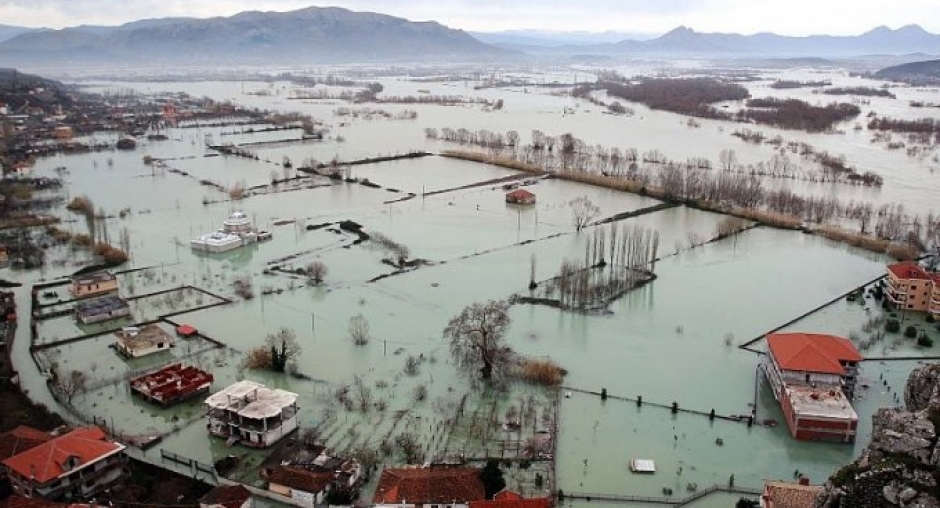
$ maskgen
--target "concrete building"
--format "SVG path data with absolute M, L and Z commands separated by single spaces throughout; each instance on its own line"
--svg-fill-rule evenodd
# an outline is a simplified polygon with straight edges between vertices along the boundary
M 103 431 L 97 427 L 87 427 L 77 429 L 18 454 L 3 461 L 15 494 L 30 497 L 40 497 L 55 501 L 91 497 L 114 484 L 124 473 L 126 458 L 124 454 L 125 446 L 108 440 Z
M 271 239 L 271 233 L 257 230 L 245 213 L 239 211 L 231 214 L 223 223 L 222 227 L 217 231 L 199 236 L 191 241 L 191 248 L 194 250 L 215 253 L 220 253 L 232 250 L 254 243 Z
M 940 318 L 940 273 L 929 272 L 915 262 L 906 262 L 887 265 L 887 276 L 885 280 L 885 296 L 891 306 L 897 309 L 921 312 L 928 312 L 936 318 Z
M 267 448 L 298 428 L 297 394 L 279 389 L 270 389 L 261 384 L 248 380 L 241 380 L 208 397 L 205 402 L 209 421 L 209 434 L 226 439 L 231 444 L 240 443 L 246 446 L 260 448 Z
M 791 434 L 798 439 L 854 442 L 856 433 L 858 417 L 849 400 L 854 392 L 858 366 L 862 358 L 854 346 L 846 339 L 830 335 L 799 333 L 776 333 L 767 335 L 768 352 L 761 367 L 780 405 Z
M 168 350 L 174 343 L 174 337 L 155 324 L 149 324 L 141 328 L 137 327 L 126 327 L 115 333 L 116 339 L 115 346 L 118 351 L 128 358 L 136 358 Z
M 132 393 L 154 403 L 159 404 L 165 407 L 200 395 L 208 392 L 214 379 L 212 374 L 198 368 L 177 363 L 165 367 L 155 372 L 131 379 L 130 384 Z
M 106 296 L 91 300 L 79 302 L 75 307 L 75 315 L 77 320 L 84 324 L 94 323 L 123 317 L 127 317 L 131 315 L 129 303 L 118 296 Z
M 72 277 L 68 292 L 75 298 L 84 298 L 106 294 L 118 291 L 119 289 L 117 277 L 111 273 L 106 271 L 100 271 L 86 274 L 84 274 Z

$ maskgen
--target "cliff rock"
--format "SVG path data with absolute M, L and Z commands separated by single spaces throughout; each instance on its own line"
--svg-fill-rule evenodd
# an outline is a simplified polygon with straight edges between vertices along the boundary
M 857 460 L 844 466 L 831 477 L 816 500 L 816 508 L 862 508 L 903 507 L 940 508 L 940 447 L 937 442 L 940 428 L 940 364 L 918 366 L 912 371 L 905 387 L 905 408 L 880 408 L 873 416 L 873 429 L 870 443 Z

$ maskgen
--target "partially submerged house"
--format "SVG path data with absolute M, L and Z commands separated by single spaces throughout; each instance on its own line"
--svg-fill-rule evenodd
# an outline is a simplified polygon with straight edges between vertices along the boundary
M 74 298 L 84 298 L 106 294 L 118 291 L 119 289 L 117 277 L 113 274 L 107 271 L 99 271 L 71 277 L 69 292 Z
M 78 321 L 84 324 L 94 323 L 123 317 L 127 317 L 131 315 L 129 302 L 117 296 L 107 296 L 90 300 L 79 302 L 75 307 L 75 316 Z
M 915 262 L 904 262 L 887 265 L 887 276 L 885 280 L 885 295 L 890 306 L 896 309 L 930 313 L 934 318 L 940 318 L 940 273 L 928 271 Z
M 14 494 L 30 497 L 38 496 L 55 501 L 90 497 L 110 487 L 123 476 L 126 459 L 124 454 L 125 446 L 108 440 L 104 432 L 98 427 L 93 426 L 77 429 L 4 460 L 2 464 L 7 469 Z
M 199 236 L 191 241 L 191 248 L 194 250 L 215 253 L 221 253 L 236 249 L 250 244 L 272 239 L 271 233 L 266 231 L 259 231 L 245 213 L 238 211 L 231 214 L 223 223 L 222 227 L 214 232 Z
M 332 455 L 325 447 L 313 444 L 299 443 L 292 439 L 287 439 L 278 444 L 276 448 L 260 465 L 260 476 L 268 481 L 268 490 L 291 498 L 307 506 L 322 505 L 330 493 L 343 494 L 346 499 L 356 498 L 364 476 L 361 464 L 355 458 L 345 458 Z
M 437 467 L 414 467 L 408 468 L 384 469 L 378 483 L 373 502 L 376 507 L 413 508 L 469 508 L 471 502 L 485 500 L 485 488 L 479 477 L 479 469 L 471 468 Z
M 774 333 L 767 336 L 768 352 L 761 367 L 780 405 L 792 435 L 798 439 L 854 442 L 859 418 L 849 402 L 855 387 L 859 363 L 862 357 L 852 343 L 845 338 L 822 334 L 794 333 Z
M 279 389 L 270 389 L 259 383 L 243 379 L 208 397 L 205 402 L 207 409 L 209 434 L 226 439 L 231 444 L 240 443 L 246 446 L 261 448 L 269 447 L 298 428 L 298 419 L 297 394 Z
M 506 194 L 505 199 L 507 203 L 528 205 L 536 203 L 536 195 L 533 193 L 525 189 L 516 189 Z
M 200 395 L 208 392 L 214 379 L 212 374 L 196 367 L 187 366 L 177 363 L 165 367 L 155 372 L 130 379 L 131 392 L 146 400 L 166 407 Z
M 136 358 L 168 350 L 174 344 L 174 337 L 155 324 L 149 324 L 142 327 L 125 327 L 115 333 L 116 339 L 115 346 L 118 351 L 128 358 Z

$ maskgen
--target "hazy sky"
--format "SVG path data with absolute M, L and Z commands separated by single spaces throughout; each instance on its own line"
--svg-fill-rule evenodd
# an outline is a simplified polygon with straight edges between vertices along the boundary
M 451 27 L 477 31 L 492 31 L 523 28 L 571 31 L 615 31 L 659 34 L 682 24 L 700 31 L 750 33 L 769 31 L 789 35 L 827 34 L 854 35 L 879 25 L 894 27 L 915 23 L 934 33 L 940 33 L 940 0 L 715 0 L 363 0 L 334 0 L 326 3 L 313 0 L 0 0 L 0 24 L 61 28 L 81 24 L 118 24 L 142 18 L 177 16 L 203 17 L 224 16 L 247 10 L 286 11 L 313 5 L 346 7 L 353 10 L 372 11 L 418 20 L 435 20 Z

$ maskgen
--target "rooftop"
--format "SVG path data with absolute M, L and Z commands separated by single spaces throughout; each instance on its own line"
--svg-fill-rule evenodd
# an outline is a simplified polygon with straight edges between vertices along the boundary
M 107 296 L 80 302 L 74 307 L 77 313 L 85 315 L 92 315 L 104 313 L 124 308 L 128 308 L 129 305 L 127 301 L 117 296 Z
M 54 436 L 30 427 L 21 425 L 9 431 L 0 434 L 0 460 L 4 460 L 42 444 L 53 439 Z
M 85 285 L 90 284 L 110 281 L 115 280 L 116 276 L 106 271 L 99 271 L 95 272 L 92 272 L 71 277 L 73 283 Z
M 930 280 L 929 273 L 918 264 L 915 262 L 910 261 L 887 265 L 887 270 L 900 279 Z
M 277 466 L 273 470 L 268 478 L 269 482 L 289 487 L 289 488 L 310 493 L 318 493 L 324 490 L 333 482 L 335 475 L 333 472 L 321 472 L 310 471 L 303 468 L 290 466 Z
M 479 470 L 471 468 L 441 468 L 407 468 L 383 470 L 374 498 L 374 503 L 396 504 L 405 502 L 418 504 L 481 501 L 485 500 L 485 489 L 479 477 Z
M 141 328 L 133 327 L 127 327 L 114 333 L 117 338 L 126 348 L 134 350 L 151 347 L 160 342 L 173 342 L 172 336 L 155 324 L 150 324 Z
M 811 508 L 814 506 L 815 498 L 821 489 L 821 486 L 813 486 L 782 482 L 765 482 L 765 492 L 773 508 Z
M 210 408 L 234 411 L 241 416 L 254 419 L 261 419 L 279 415 L 284 407 L 288 407 L 296 403 L 298 394 L 279 389 L 270 389 L 259 383 L 248 380 L 241 380 L 208 397 L 205 402 Z
M 824 334 L 794 333 L 774 333 L 767 335 L 768 349 L 780 368 L 786 370 L 843 375 L 847 373 L 839 362 L 857 362 L 863 359 L 853 344 L 845 338 Z
M 213 381 L 213 375 L 198 368 L 177 363 L 170 365 L 152 373 L 135 378 L 130 381 L 132 389 L 151 396 L 159 400 L 166 398 L 174 399 L 185 396 L 202 388 Z
M 535 194 L 525 189 L 517 189 L 507 193 L 507 197 L 510 197 L 518 199 L 523 198 L 528 198 L 533 196 Z
M 799 417 L 819 417 L 846 420 L 857 420 L 858 416 L 848 400 L 840 389 L 818 389 L 806 386 L 794 385 L 787 385 L 785 388 L 795 411 Z
M 227 508 L 238 508 L 247 500 L 251 497 L 251 493 L 247 488 L 242 485 L 238 485 L 230 486 L 224 485 L 217 487 L 210 491 L 199 500 L 200 504 L 209 505 L 221 505 Z
M 524 498 L 519 494 L 512 491 L 505 490 L 496 494 L 492 500 L 474 501 L 470 501 L 470 508 L 549 508 L 552 502 L 546 497 L 528 498 Z
M 3 461 L 3 465 L 23 477 L 33 477 L 37 483 L 44 484 L 68 472 L 67 463 L 71 457 L 77 458 L 77 469 L 124 450 L 125 446 L 108 440 L 100 427 L 92 426 L 77 429 Z

